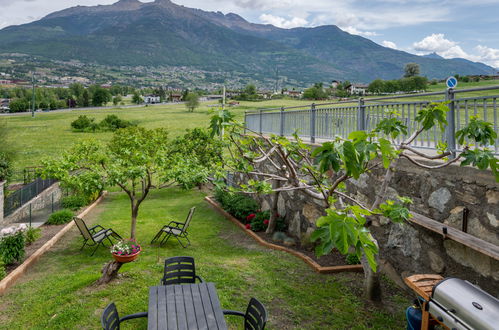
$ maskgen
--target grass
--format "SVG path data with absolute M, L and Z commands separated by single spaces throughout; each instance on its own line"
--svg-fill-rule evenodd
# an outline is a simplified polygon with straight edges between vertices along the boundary
M 257 245 L 234 225 L 217 214 L 202 200 L 203 194 L 197 190 L 187 191 L 169 189 L 153 192 L 141 208 L 138 223 L 138 241 L 142 243 L 143 251 L 137 261 L 123 266 L 121 270 L 122 277 L 105 286 L 96 287 L 92 284 L 99 278 L 102 265 L 111 259 L 107 249 L 100 248 L 92 258 L 89 250 L 79 251 L 81 240 L 76 228 L 67 233 L 59 243 L 38 261 L 19 282 L 3 296 L 0 306 L 0 328 L 11 329 L 99 329 L 100 323 L 99 318 L 103 309 L 109 302 L 114 301 L 122 315 L 147 310 L 148 296 L 148 287 L 159 284 L 162 273 L 164 258 L 179 255 L 192 255 L 196 260 L 197 272 L 207 280 L 216 284 L 222 307 L 228 309 L 244 310 L 250 297 L 257 297 L 267 306 L 270 316 L 268 329 L 401 329 L 404 324 L 403 308 L 409 305 L 409 301 L 396 294 L 388 296 L 380 308 L 360 299 L 363 275 L 349 273 L 330 275 L 315 274 L 304 262 L 284 252 L 268 250 Z M 89 223 L 98 223 L 106 227 L 111 227 L 124 236 L 129 233 L 129 201 L 123 193 L 112 193 L 85 219 Z M 185 249 L 173 240 L 161 248 L 150 246 L 148 242 L 166 221 L 166 216 L 184 220 L 189 208 L 195 204 L 197 208 L 190 230 L 191 246 Z M 142 319 L 125 322 L 125 329 L 146 329 L 146 321 Z M 225 317 L 231 329 L 241 328 L 241 319 L 234 317 Z

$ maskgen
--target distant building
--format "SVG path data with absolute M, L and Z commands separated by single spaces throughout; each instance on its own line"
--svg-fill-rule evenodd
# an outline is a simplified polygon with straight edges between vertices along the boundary
M 182 94 L 176 93 L 172 93 L 170 96 L 171 102 L 180 102 L 182 99 Z
M 147 95 L 143 97 L 144 101 L 144 103 L 149 104 L 154 104 L 159 103 L 161 102 L 160 97 L 161 96 L 153 95 Z
M 8 85 L 12 84 L 12 81 L 10 80 L 0 79 L 0 85 Z
M 341 83 L 341 81 L 335 80 L 334 79 L 331 83 L 331 88 L 334 89 L 338 88 L 338 87 Z
M 291 90 L 292 91 L 287 91 L 287 95 L 288 95 L 295 98 L 301 98 L 302 94 L 302 92 L 301 91 Z
M 9 110 L 10 99 L 0 99 L 0 112 L 2 112 L 8 110 Z
M 346 86 L 346 89 L 350 95 L 365 95 L 367 91 L 368 87 L 368 85 L 362 84 L 348 84 L 350 85 Z

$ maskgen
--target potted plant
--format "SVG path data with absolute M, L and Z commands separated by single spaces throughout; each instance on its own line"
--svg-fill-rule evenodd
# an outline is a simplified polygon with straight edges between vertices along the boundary
M 135 240 L 129 239 L 119 241 L 111 247 L 111 252 L 114 258 L 117 262 L 124 263 L 130 262 L 136 259 L 141 252 L 141 248 L 139 244 Z

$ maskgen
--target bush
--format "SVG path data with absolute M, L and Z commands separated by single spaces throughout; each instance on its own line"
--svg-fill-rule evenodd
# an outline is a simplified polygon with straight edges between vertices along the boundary
M 233 194 L 227 201 L 226 211 L 227 211 L 235 217 L 240 220 L 245 220 L 248 215 L 252 213 L 255 213 L 259 206 L 257 202 L 251 198 L 247 196 L 240 194 Z
M 6 277 L 7 273 L 6 274 L 5 266 L 2 260 L 0 258 L 0 280 L 1 280 Z
M 70 195 L 72 196 L 67 196 L 61 199 L 61 206 L 65 209 L 69 209 L 75 211 L 81 208 L 87 204 L 88 200 L 87 198 L 80 195 Z
M 0 255 L 2 260 L 5 265 L 9 265 L 17 261 L 21 261 L 25 254 L 25 237 L 23 232 L 19 230 L 14 234 L 2 237 L 0 240 Z
M 266 230 L 268 226 L 270 219 L 270 211 L 265 211 L 261 212 L 257 212 L 253 217 L 251 213 L 245 220 L 250 221 L 251 229 L 256 232 Z M 284 218 L 277 214 L 276 217 L 276 222 L 275 231 L 284 232 L 287 228 L 285 223 Z
M 357 255 L 355 254 L 348 254 L 345 259 L 347 265 L 353 265 L 360 264 L 360 261 Z
M 103 130 L 115 131 L 121 128 L 126 128 L 132 126 L 136 126 L 136 125 L 129 121 L 121 119 L 118 116 L 114 115 L 108 115 L 99 123 L 99 127 Z
M 215 191 L 214 196 L 216 201 L 220 204 L 223 209 L 227 210 L 228 204 L 232 196 L 233 195 L 229 192 L 220 188 L 215 188 Z
M 94 131 L 97 129 L 97 125 L 94 121 L 96 120 L 93 118 L 89 118 L 85 115 L 81 115 L 75 120 L 71 123 L 71 126 L 74 130 L 79 131 Z
M 25 239 L 26 245 L 29 245 L 36 241 L 36 240 L 40 238 L 41 234 L 41 230 L 38 228 L 33 227 L 29 227 L 24 234 L 25 235 Z
M 71 221 L 74 215 L 73 211 L 66 209 L 65 209 L 52 213 L 46 223 L 50 225 L 58 225 L 67 223 Z
M 11 160 L 10 158 L 6 153 L 0 152 L 0 182 L 6 180 L 11 176 L 12 172 Z

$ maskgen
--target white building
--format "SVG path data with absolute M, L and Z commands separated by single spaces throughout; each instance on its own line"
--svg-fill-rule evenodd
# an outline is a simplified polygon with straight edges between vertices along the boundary
M 144 103 L 148 104 L 152 104 L 159 103 L 161 102 L 160 97 L 161 96 L 151 95 L 147 95 L 143 97 L 144 101 Z

